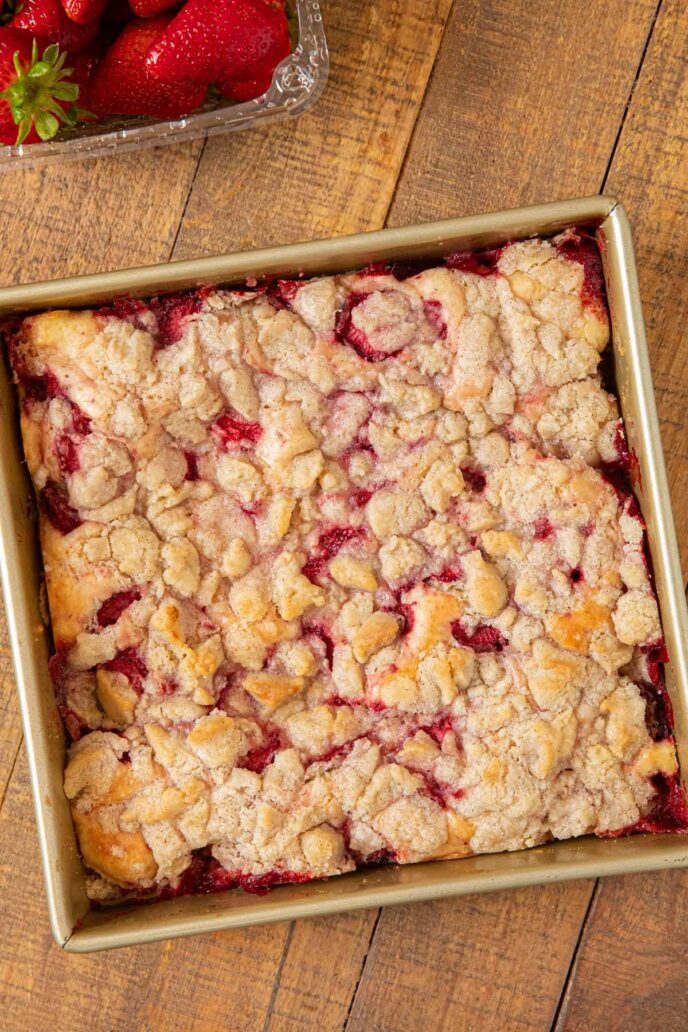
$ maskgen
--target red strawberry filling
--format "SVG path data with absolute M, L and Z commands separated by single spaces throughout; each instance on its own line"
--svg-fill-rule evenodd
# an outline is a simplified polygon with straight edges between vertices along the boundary
M 654 741 L 661 741 L 671 736 L 673 721 L 673 714 L 670 699 L 664 685 L 648 684 L 639 681 L 637 686 L 645 702 L 645 722 L 649 733 Z
M 537 540 L 545 540 L 552 534 L 554 529 L 549 519 L 545 515 L 537 518 L 534 525 L 534 538 Z
M 109 305 L 103 306 L 95 311 L 94 315 L 104 318 L 114 317 L 124 321 L 128 321 L 138 329 L 147 330 L 147 323 L 144 316 L 150 312 L 149 306 L 143 301 L 132 298 L 116 298 Z
M 55 651 L 48 661 L 48 670 L 54 690 L 58 709 L 70 738 L 74 741 L 78 741 L 84 729 L 81 720 L 68 704 L 68 670 L 67 657 L 71 647 L 63 642 L 57 642 Z
M 447 733 L 454 730 L 451 717 L 445 716 L 428 727 L 423 728 L 439 745 Z
M 659 772 L 650 779 L 656 791 L 650 811 L 633 824 L 620 829 L 599 833 L 600 837 L 615 838 L 636 832 L 663 833 L 688 833 L 688 804 L 685 791 L 678 774 L 668 776 Z
M 443 308 L 441 302 L 432 299 L 424 302 L 425 312 L 426 318 L 436 330 L 439 338 L 444 339 L 447 335 L 447 326 L 443 316 Z
M 663 664 L 669 662 L 669 655 L 663 640 L 657 643 L 647 646 L 641 647 L 641 651 L 645 653 L 646 657 L 646 663 L 649 676 L 653 685 L 657 687 L 664 686 Z M 673 724 L 673 717 L 670 722 Z
M 474 273 L 481 276 L 490 276 L 499 275 L 498 262 L 506 245 L 498 248 L 487 249 L 481 252 L 465 251 L 453 252 L 445 258 L 444 263 L 450 269 Z
M 584 573 L 580 568 L 576 567 L 571 569 L 568 575 L 570 582 L 574 585 L 581 583 L 584 579 Z
M 299 883 L 311 880 L 312 875 L 306 872 L 300 872 L 273 870 L 260 875 L 250 874 L 246 872 L 230 871 L 223 867 L 206 850 L 194 854 L 191 864 L 174 885 L 164 887 L 155 895 L 158 900 L 170 899 L 192 894 L 208 894 L 236 888 L 260 895 L 266 894 L 273 885 Z
M 319 537 L 315 547 L 314 554 L 308 558 L 301 571 L 310 580 L 314 583 L 318 583 L 321 578 L 325 576 L 327 564 L 347 542 L 364 538 L 366 533 L 364 528 L 344 527 L 335 527 L 322 533 Z
M 55 529 L 66 535 L 81 525 L 82 521 L 77 511 L 70 505 L 66 491 L 60 484 L 49 480 L 39 494 L 39 502 L 46 517 Z
M 256 443 L 262 434 L 262 428 L 260 423 L 240 420 L 228 413 L 224 413 L 212 424 L 211 429 L 221 447 L 228 451 L 234 446 L 246 447 Z
M 328 560 L 338 553 L 343 546 L 350 541 L 364 538 L 366 535 L 365 529 L 360 527 L 334 527 L 322 533 L 318 538 L 317 547 L 318 553 L 324 558 Z
M 157 331 L 156 336 L 159 347 L 166 347 L 177 342 L 183 334 L 186 322 L 189 316 L 200 311 L 203 303 L 203 296 L 198 291 L 177 295 L 168 295 L 156 298 L 151 301 L 151 307 L 157 318 Z
M 185 476 L 185 480 L 190 481 L 196 481 L 200 478 L 198 463 L 198 456 L 193 451 L 185 451 L 184 453 L 187 465 L 187 470 Z
M 447 785 L 439 781 L 432 773 L 416 770 L 415 772 L 423 779 L 425 788 L 427 794 L 445 810 L 448 806 L 449 799 L 456 799 L 461 798 L 464 794 L 463 789 L 453 790 Z
M 112 303 L 97 310 L 95 314 L 102 317 L 113 317 L 129 322 L 137 328 L 148 331 L 151 323 L 144 317 L 151 312 L 156 316 L 157 328 L 154 334 L 157 346 L 163 348 L 175 343 L 182 337 L 187 318 L 201 310 L 204 298 L 204 291 L 196 291 L 180 294 L 171 294 L 153 298 L 149 303 L 133 298 L 116 298 Z
M 141 598 L 141 593 L 139 589 L 134 588 L 117 593 L 113 595 L 102 604 L 98 611 L 96 618 L 97 624 L 102 627 L 110 626 L 116 623 L 122 614 L 128 607 Z
M 467 466 L 461 468 L 461 470 L 464 480 L 474 492 L 481 493 L 485 489 L 486 483 L 486 477 L 483 472 L 474 467 Z
M 53 446 L 57 459 L 59 468 L 63 475 L 74 473 L 80 468 L 79 458 L 77 445 L 73 438 L 63 433 L 55 438 Z
M 138 694 L 143 694 L 143 682 L 148 672 L 145 662 L 133 646 L 120 652 L 111 660 L 102 664 L 103 669 L 123 674 L 129 681 L 131 685 Z
M 349 496 L 354 507 L 361 508 L 365 506 L 373 495 L 374 491 L 360 488 L 358 489 L 354 489 Z
M 485 625 L 480 626 L 471 634 L 464 629 L 459 621 L 454 621 L 451 626 L 454 637 L 460 645 L 470 648 L 477 653 L 501 652 L 508 643 L 497 628 Z
M 332 669 L 333 658 L 335 643 L 327 628 L 321 624 L 304 626 L 304 632 L 309 633 L 314 635 L 323 643 L 325 651 L 325 656 L 328 666 Z
M 17 375 L 24 391 L 25 398 L 30 401 L 43 402 L 59 396 L 63 396 L 63 391 L 57 378 L 52 372 L 46 371 L 42 376 L 32 376 L 18 371 Z
M 290 309 L 292 301 L 303 284 L 294 280 L 285 280 L 280 279 L 268 281 L 262 289 L 266 297 L 275 308 L 280 309 Z
M 584 304 L 600 313 L 604 313 L 606 309 L 604 279 L 602 264 L 597 242 L 593 236 L 586 230 L 575 230 L 567 238 L 556 245 L 557 252 L 568 260 L 577 262 L 582 265 L 584 278 L 580 293 Z
M 71 413 L 72 429 L 70 433 L 61 433 L 56 436 L 53 443 L 53 447 L 58 463 L 59 468 L 63 475 L 72 474 L 80 468 L 80 463 L 78 447 L 80 442 L 75 437 L 82 438 L 91 433 L 91 422 L 74 402 L 62 395 L 69 402 Z
M 262 773 L 265 768 L 271 763 L 275 755 L 282 746 L 281 739 L 278 731 L 273 730 L 268 733 L 267 739 L 260 745 L 256 747 L 249 752 L 239 764 L 241 768 L 249 770 L 256 773 Z
M 319 763 L 325 763 L 339 757 L 345 757 L 350 753 L 356 741 L 352 740 L 339 745 L 334 746 L 325 752 L 310 760 L 310 764 Z
M 379 363 L 400 352 L 404 348 L 400 347 L 392 351 L 384 351 L 373 347 L 365 331 L 355 324 L 353 317 L 353 313 L 357 307 L 368 301 L 369 295 L 352 293 L 347 298 L 344 305 L 337 318 L 335 329 L 335 335 L 340 342 L 350 345 L 359 356 L 366 361 L 373 363 Z
M 463 575 L 461 568 L 457 566 L 445 566 L 440 572 L 432 575 L 431 579 L 439 581 L 443 583 L 452 583 L 461 579 Z
M 399 617 L 400 625 L 399 634 L 404 636 L 410 633 L 414 625 L 415 618 L 414 607 L 413 603 L 404 603 L 400 601 L 396 601 L 393 605 L 381 607 L 384 611 L 392 613 Z M 370 708 L 374 708 L 372 703 Z

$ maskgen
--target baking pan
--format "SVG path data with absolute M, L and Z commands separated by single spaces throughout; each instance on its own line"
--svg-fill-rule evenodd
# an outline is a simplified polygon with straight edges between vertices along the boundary
M 68 805 L 62 791 L 64 739 L 47 670 L 49 635 L 41 609 L 41 576 L 29 481 L 22 460 L 17 414 L 7 362 L 0 363 L 0 563 L 25 734 L 52 930 L 57 943 L 70 952 L 85 952 L 259 923 L 561 880 L 688 865 L 688 837 L 646 834 L 614 839 L 585 838 L 550 844 L 525 851 L 364 870 L 318 882 L 278 887 L 262 898 L 239 890 L 98 911 L 90 910 Z M 668 652 L 667 680 L 674 707 L 676 736 L 682 771 L 688 771 L 688 621 L 654 399 L 629 223 L 623 208 L 614 198 L 599 196 L 329 240 L 23 286 L 0 289 L 0 315 L 47 308 L 99 304 L 121 294 L 140 296 L 212 283 L 234 285 L 265 276 L 328 273 L 353 269 L 380 260 L 437 258 L 451 251 L 485 247 L 537 234 L 552 235 L 570 225 L 588 224 L 596 229 L 605 267 L 618 391 L 629 440 L 639 459 L 640 478 L 635 486 L 647 525 Z

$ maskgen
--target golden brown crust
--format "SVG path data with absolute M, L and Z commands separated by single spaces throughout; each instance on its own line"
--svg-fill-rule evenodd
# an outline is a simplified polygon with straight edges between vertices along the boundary
M 638 682 L 648 679 L 647 652 L 660 638 L 659 616 L 643 553 L 643 529 L 632 498 L 616 492 L 599 468 L 623 460 L 623 433 L 614 399 L 603 389 L 596 369 L 609 332 L 603 304 L 585 297 L 583 265 L 564 256 L 575 235 L 557 241 L 525 241 L 503 249 L 494 276 L 443 266 L 401 280 L 378 270 L 285 284 L 253 292 L 211 291 L 96 312 L 49 312 L 25 320 L 13 345 L 27 458 L 40 500 L 42 543 L 55 642 L 54 677 L 69 729 L 75 737 L 64 778 L 85 860 L 109 882 L 144 890 L 178 883 L 200 850 L 238 879 L 325 876 L 383 856 L 405 862 L 522 847 L 579 834 L 616 832 L 646 816 L 655 801 L 654 774 L 670 777 L 677 767 L 672 740 L 652 741 Z

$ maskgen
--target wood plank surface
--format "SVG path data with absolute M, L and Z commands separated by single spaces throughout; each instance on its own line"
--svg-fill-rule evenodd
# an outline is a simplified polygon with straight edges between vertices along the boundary
M 688 319 L 688 116 L 688 7 L 680 0 L 664 0 L 610 170 L 608 189 L 623 199 L 633 223 L 640 278 L 662 431 L 684 568 L 688 555 L 688 372 L 685 329 Z M 656 1032 L 682 1032 L 686 1027 L 688 916 L 683 902 L 688 886 L 687 871 L 671 871 L 602 881 L 584 936 L 557 1025 L 558 1032 L 582 1032 L 603 1027 L 611 1032 Z
M 326 28 L 335 59 L 324 117 L 313 112 L 309 129 L 293 123 L 208 142 L 187 211 L 189 234 L 176 237 L 202 146 L 198 144 L 14 175 L 0 199 L 0 240 L 5 251 L 4 280 L 27 280 L 184 256 L 261 242 L 379 225 L 385 216 L 441 38 L 452 0 L 376 3 L 359 3 L 357 38 L 351 40 L 350 21 L 333 2 L 326 7 Z M 5 1019 L 11 1032 L 75 1029 L 127 1032 L 136 1029 L 174 1030 L 341 1029 L 358 982 L 377 912 L 225 933 L 86 957 L 65 956 L 50 942 L 24 754 L 20 752 L 0 816 L 0 904 L 8 933 L 0 947 L 0 999 L 6 1002 Z M 9 714 L 0 759 L 0 777 L 11 772 L 19 742 L 14 694 L 8 679 L 3 700 Z M 233 230 L 235 212 L 246 221 L 242 236 Z M 328 166 L 338 170 L 335 201 Z M 228 180 L 244 192 L 227 199 Z M 387 100 L 379 104 L 378 85 L 383 83 Z M 341 212 L 339 226 L 332 225 L 332 212 Z M 284 181 L 281 204 L 273 201 Z M 59 1000 L 46 1010 L 45 996 Z M 22 935 L 22 950 L 16 950 L 16 935 Z M 78 198 L 83 207 L 70 218 Z
M 287 127 L 209 138 L 196 176 L 175 250 L 175 257 L 185 257 L 355 232 L 382 227 L 452 3 L 448 0 L 359 0 L 354 4 L 332 2 L 327 6 L 325 24 L 330 42 L 331 70 L 327 91 L 314 109 Z
M 597 193 L 606 168 L 654 16 L 657 0 L 626 0 L 621 4 L 595 0 L 568 0 L 564 4 L 542 0 L 463 0 L 455 4 L 390 215 L 393 225 Z
M 664 436 L 680 526 L 688 515 L 686 440 L 688 377 L 679 345 L 687 311 L 688 224 L 686 220 L 688 11 L 681 1 L 642 0 L 612 6 L 599 0 L 508 0 L 360 0 L 347 4 L 331 0 L 323 5 L 332 56 L 331 84 L 317 107 L 298 121 L 273 128 L 114 158 L 4 175 L 0 198 L 2 281 L 14 282 L 379 227 L 599 190 L 611 160 L 609 188 L 624 198 L 634 221 Z M 374 1032 L 548 1030 L 557 1013 L 557 1030 L 682 1030 L 688 924 L 676 903 L 688 876 L 681 872 L 604 881 L 588 914 L 593 884 L 581 882 L 235 931 L 85 957 L 65 956 L 52 943 L 47 924 L 33 818 L 4 628 L 0 617 L 0 905 L 5 933 L 0 944 L 2 1027 L 12 1032 L 168 1032 L 295 1032 L 299 1030 Z M 581 945 L 563 1006 L 557 1008 L 583 927 Z M 666 961 L 666 941 L 675 943 L 675 957 Z
M 396 224 L 598 191 L 606 169 L 654 17 L 655 3 L 634 4 L 632 20 L 622 9 L 601 3 L 558 5 L 520 0 L 507 5 L 471 0 L 453 10 L 388 218 Z M 590 881 L 383 911 L 347 1027 L 354 1031 L 405 1032 L 423 1028 L 460 1030 L 547 1029 L 553 1019 L 593 889 Z M 603 23 L 611 70 L 587 44 L 590 19 Z M 484 125 L 492 94 L 508 111 L 499 117 L 499 132 Z M 560 126 L 579 126 L 570 159 L 565 146 L 551 147 L 552 138 L 569 142 Z M 523 132 L 522 114 L 530 109 L 543 113 Z M 520 132 L 520 143 L 508 135 Z M 503 117 L 507 141 L 501 137 Z
M 30 171 L 3 172 L 0 193 L 0 233 L 1 277 L 4 284 L 33 281 L 164 261 L 169 257 L 203 145 L 201 140 L 183 145 L 126 153 L 116 157 L 56 164 Z
M 586 881 L 403 907 L 383 909 L 346 1032 L 418 1032 L 426 1029 L 441 1032 L 475 1029 L 481 1032 L 549 1028 L 590 895 L 590 885 Z
M 0 879 L 2 886 L 3 935 L 0 939 L 0 999 L 2 1003 L 2 1028 L 11 1032 L 58 1032 L 89 1030 L 120 1032 L 150 1029 L 180 1032 L 213 1032 L 228 1029 L 250 1032 L 261 1028 L 271 999 L 274 980 L 289 928 L 283 924 L 236 931 L 86 956 L 67 955 L 54 945 L 48 928 L 25 760 L 23 749 L 0 816 Z

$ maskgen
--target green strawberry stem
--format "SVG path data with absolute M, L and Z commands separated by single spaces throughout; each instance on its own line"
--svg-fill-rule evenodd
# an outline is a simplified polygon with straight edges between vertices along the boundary
M 34 127 L 41 140 L 46 141 L 52 139 L 62 126 L 74 126 L 80 118 L 88 117 L 90 113 L 78 108 L 74 103 L 79 97 L 79 87 L 77 83 L 67 81 L 74 69 L 64 67 L 67 55 L 60 52 L 56 44 L 48 45 L 39 60 L 37 41 L 34 37 L 30 62 L 28 68 L 23 67 L 17 50 L 13 58 L 17 78 L 12 84 L 0 93 L 0 97 L 8 104 L 14 121 L 18 127 L 16 145 L 22 144 Z M 70 104 L 66 109 L 60 102 Z

